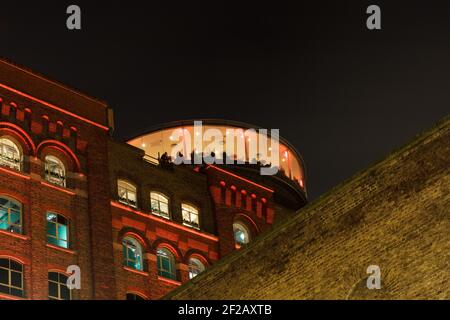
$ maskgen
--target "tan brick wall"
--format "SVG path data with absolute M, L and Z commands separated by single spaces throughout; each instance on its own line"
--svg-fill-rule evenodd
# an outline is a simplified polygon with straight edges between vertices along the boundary
M 279 225 L 271 232 L 263 235 L 245 249 L 235 253 L 222 260 L 207 272 L 168 295 L 167 299 L 369 299 L 373 298 L 390 299 L 450 299 L 450 221 L 449 217 L 450 193 L 450 117 L 442 123 L 379 163 L 360 173 L 301 210 L 296 216 Z M 382 276 L 382 290 L 370 290 L 366 288 L 367 269 L 369 265 L 380 265 Z

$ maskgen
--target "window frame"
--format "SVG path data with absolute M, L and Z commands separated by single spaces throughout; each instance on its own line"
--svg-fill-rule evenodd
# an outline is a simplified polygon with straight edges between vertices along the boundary
M 237 221 L 233 222 L 233 238 L 236 244 L 242 246 L 242 245 L 246 245 L 250 243 L 252 239 L 252 236 L 251 231 L 248 226 L 244 223 L 240 221 Z M 243 232 L 247 236 L 247 240 L 244 242 L 239 241 L 236 237 L 236 232 L 239 231 Z
M 11 223 L 11 211 L 17 211 L 16 209 L 10 208 L 12 207 L 7 208 L 0 204 L 0 210 L 3 209 L 7 211 L 8 229 L 11 229 L 12 226 L 17 228 L 21 231 L 17 233 L 11 230 L 4 229 L 0 228 L 0 230 L 1 230 L 15 234 L 19 234 L 22 235 L 23 233 L 23 207 L 22 203 L 10 197 L 2 195 L 0 195 L 0 199 L 3 199 L 8 201 L 9 202 L 14 204 L 20 208 L 18 213 L 20 218 L 20 225 L 14 224 Z M 1 219 L 0 222 L 1 224 Z
M 50 155 L 46 155 L 44 159 L 45 167 L 44 171 L 45 175 L 45 180 L 48 182 L 65 188 L 67 185 L 67 170 L 65 164 L 58 157 L 48 154 Z M 58 168 L 62 173 L 62 174 L 59 172 L 55 173 L 51 170 L 50 169 L 50 165 L 52 165 L 48 162 L 54 162 L 52 163 L 55 167 L 59 166 L 59 168 Z M 56 175 L 58 177 L 53 177 L 52 174 Z
M 182 216 L 183 225 L 199 230 L 200 230 L 200 210 L 195 206 L 189 203 L 185 202 L 181 204 Z M 192 220 L 192 215 L 196 215 L 198 223 L 193 223 Z M 185 214 L 186 212 L 189 216 L 189 220 L 185 220 Z M 194 210 L 189 210 L 192 209 Z
M 164 247 L 161 247 L 157 249 L 157 270 L 158 276 L 168 279 L 178 281 L 177 263 L 176 258 L 172 251 Z M 169 262 L 170 270 L 165 269 L 163 261 L 163 259 L 165 259 Z
M 143 247 L 139 241 L 134 237 L 130 235 L 126 235 L 122 240 L 122 252 L 123 266 L 135 270 L 140 271 L 144 271 L 144 270 Z M 137 253 L 133 259 L 129 258 L 128 251 L 134 249 L 130 246 L 134 246 Z M 136 267 L 137 263 L 139 263 L 139 268 Z M 133 265 L 130 266 L 129 262 L 131 262 Z
M 120 203 L 124 204 L 131 207 L 136 208 L 138 207 L 138 190 L 136 185 L 126 180 L 122 179 L 118 179 L 117 182 L 117 195 Z M 129 195 L 130 193 L 134 193 L 134 197 L 135 199 L 134 203 L 130 199 Z M 121 194 L 121 189 L 125 191 L 125 193 L 126 197 L 122 197 Z
M 206 271 L 206 266 L 204 262 L 200 259 L 194 256 L 195 257 L 190 257 L 188 261 L 188 271 L 189 279 L 191 280 L 200 274 Z M 196 274 L 195 271 L 198 271 Z
M 49 285 L 48 296 L 49 300 L 51 300 L 68 301 L 73 300 L 73 290 L 69 289 L 67 286 L 67 280 L 69 276 L 64 273 L 56 271 L 49 271 L 48 274 L 48 287 Z M 50 293 L 50 283 L 55 283 L 58 289 L 58 297 L 51 296 Z M 61 291 L 61 287 L 66 287 L 69 292 L 69 299 L 64 299 L 60 296 L 62 296 Z M 50 279 L 50 274 L 56 274 L 59 280 L 55 281 Z M 61 281 L 61 276 L 67 277 L 65 282 Z
M 23 298 L 25 297 L 24 272 L 24 264 L 12 258 L 8 257 L 0 257 L 0 270 L 7 271 L 8 275 L 7 277 L 8 281 L 8 284 L 4 283 L 0 283 L 0 288 L 5 287 L 3 288 L 7 288 L 8 292 L 4 292 L 0 289 L 0 293 L 8 295 L 14 297 Z M 21 287 L 14 286 L 12 283 L 12 277 L 13 273 L 21 275 L 20 276 Z M 20 270 L 13 269 L 12 262 L 20 266 Z M 7 261 L 8 267 L 4 267 L 2 262 Z M 16 290 L 20 292 L 20 295 L 13 293 L 13 290 Z
M 12 139 L 8 137 L 2 136 L 4 137 L 0 137 L 0 166 L 7 167 L 7 168 L 21 172 L 23 169 L 23 151 L 18 143 Z M 18 160 L 13 155 L 12 159 L 5 154 L 9 151 L 4 151 L 4 147 L 14 149 L 14 151 L 18 153 Z M 8 141 L 9 143 L 2 143 L 2 141 Z
M 169 220 L 171 219 L 170 210 L 170 200 L 168 196 L 160 192 L 156 191 L 151 191 L 150 194 L 150 205 L 152 214 L 162 217 Z M 161 203 L 165 203 L 160 199 L 157 199 L 153 197 L 155 196 L 160 197 L 167 201 L 165 204 L 167 205 L 167 212 L 163 212 L 161 209 Z M 158 207 L 157 211 L 154 210 L 153 205 L 153 201 L 157 202 L 158 206 Z
M 65 249 L 70 249 L 71 245 L 70 241 L 71 237 L 70 226 L 70 219 L 69 219 L 63 215 L 53 212 L 46 212 L 46 222 L 47 224 L 46 229 L 47 243 L 54 246 Z M 66 240 L 59 237 L 59 227 L 61 226 L 65 226 L 66 228 L 67 239 Z M 55 230 L 56 234 L 54 235 L 49 234 L 49 224 L 55 224 Z M 49 238 L 55 239 L 58 244 L 60 240 L 65 243 L 67 243 L 65 247 L 54 243 L 49 241 Z M 50 221 L 48 220 L 50 214 L 56 215 L 56 222 Z M 59 218 L 65 219 L 64 220 L 68 223 L 64 224 L 61 222 L 59 222 Z

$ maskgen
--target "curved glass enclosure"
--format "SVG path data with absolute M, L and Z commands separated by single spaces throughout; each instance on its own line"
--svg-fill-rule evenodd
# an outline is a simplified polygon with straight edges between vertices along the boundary
M 218 124 L 204 120 L 201 128 L 195 127 L 193 121 L 182 125 L 169 124 L 127 141 L 129 144 L 145 151 L 147 157 L 156 161 L 162 157 L 174 155 L 174 151 L 188 159 L 195 158 L 201 149 L 202 156 L 213 154 L 216 159 L 229 159 L 243 163 L 256 163 L 269 166 L 277 166 L 279 173 L 296 182 L 301 188 L 305 189 L 305 177 L 302 160 L 298 152 L 286 141 L 280 138 L 277 146 L 272 146 L 272 141 L 269 129 L 265 132 L 245 124 L 239 126 L 234 124 L 230 125 L 225 121 Z

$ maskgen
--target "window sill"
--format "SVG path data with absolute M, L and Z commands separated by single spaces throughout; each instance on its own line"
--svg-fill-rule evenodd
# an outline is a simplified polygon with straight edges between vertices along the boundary
M 152 214 L 157 217 L 162 218 L 166 220 L 169 220 L 170 222 L 171 218 L 170 216 L 168 217 L 160 214 L 156 212 L 151 211 Z
M 145 218 L 160 222 L 171 226 L 175 228 L 183 230 L 213 241 L 218 242 L 219 238 L 215 235 L 204 232 L 200 229 L 193 229 L 195 228 L 185 226 L 182 224 L 156 216 L 152 214 L 145 213 L 138 210 L 130 207 L 118 202 L 111 200 L 110 204 L 115 207 L 136 214 Z
M 124 201 L 118 200 L 118 204 L 119 203 L 129 208 L 137 210 L 137 208 L 138 210 L 137 205 L 135 205 L 129 204 L 130 203 Z
M 183 223 L 183 226 L 190 228 L 194 230 L 196 230 L 200 231 L 201 229 L 199 227 L 193 226 L 189 224 L 185 223 Z
M 29 180 L 32 178 L 28 175 L 23 173 L 23 172 L 12 169 L 8 167 L 2 166 L 0 166 L 0 171 L 19 177 L 23 179 Z
M 66 188 L 53 184 L 50 183 L 45 181 L 41 181 L 41 184 L 47 187 L 63 192 L 72 196 L 75 196 L 76 194 L 76 193 Z
M 29 236 L 21 235 L 23 234 L 12 233 L 4 230 L 0 230 L 0 234 L 2 234 L 16 238 L 24 240 L 30 240 L 30 237 Z
M 76 251 L 60 247 L 50 244 L 46 244 L 47 247 L 53 249 L 63 252 L 73 255 L 76 255 L 77 254 Z
M 133 269 L 129 267 L 123 266 L 123 269 L 130 272 L 144 276 L 149 276 L 149 273 L 142 271 L 138 271 L 140 270 Z
M 174 285 L 181 286 L 182 283 L 180 281 L 174 280 L 167 278 L 158 275 L 158 280 L 169 283 Z
M 23 301 L 27 300 L 26 298 L 14 296 L 2 293 L 0 293 L 0 299 L 10 300 L 14 300 Z

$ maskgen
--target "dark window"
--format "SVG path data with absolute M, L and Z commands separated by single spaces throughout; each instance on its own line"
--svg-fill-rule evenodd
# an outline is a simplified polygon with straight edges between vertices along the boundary
M 48 272 L 48 280 L 49 300 L 72 300 L 72 294 L 71 290 L 67 286 L 67 281 L 68 277 L 64 274 L 55 272 Z
M 23 265 L 20 263 L 10 259 L 1 258 L 0 261 L 0 293 L 8 294 L 9 295 L 19 297 L 24 297 L 23 272 Z
M 126 296 L 126 300 L 146 300 L 145 298 L 137 294 L 131 293 L 127 293 Z

